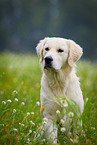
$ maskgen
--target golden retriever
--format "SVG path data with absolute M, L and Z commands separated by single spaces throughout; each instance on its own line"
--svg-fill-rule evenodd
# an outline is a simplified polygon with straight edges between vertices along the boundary
M 79 60 L 83 53 L 82 50 L 82 48 L 72 40 L 56 37 L 49 37 L 45 38 L 39 42 L 36 48 L 37 53 L 40 57 L 40 63 L 42 64 L 42 68 L 43 74 L 41 81 L 41 99 L 40 97 L 41 103 L 41 111 L 43 119 L 43 122 L 46 118 L 46 122 L 44 126 L 45 133 L 48 139 L 52 139 L 55 144 L 57 142 L 56 137 L 57 139 L 57 131 L 56 124 L 54 120 L 56 120 L 59 118 L 56 118 L 56 114 L 60 114 L 57 116 L 61 119 L 58 120 L 65 120 L 63 121 L 63 125 L 67 130 L 68 126 L 68 117 L 65 115 L 63 115 L 63 111 L 66 114 L 66 111 L 63 106 L 63 110 L 62 107 L 58 101 L 58 97 L 59 98 L 63 96 L 64 97 L 73 99 L 78 105 L 80 109 L 81 114 L 82 113 L 84 108 L 84 104 L 82 92 L 80 88 L 79 78 L 76 76 L 75 67 L 75 62 Z M 64 103 L 63 101 L 65 107 L 67 103 L 65 100 Z

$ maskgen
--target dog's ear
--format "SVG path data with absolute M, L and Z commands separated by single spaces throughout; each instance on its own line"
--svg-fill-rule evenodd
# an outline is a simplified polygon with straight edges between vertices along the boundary
M 72 40 L 67 40 L 68 42 L 69 50 L 68 63 L 71 67 L 72 67 L 75 62 L 79 60 L 83 53 L 82 48 Z
M 43 48 L 48 38 L 44 38 L 43 40 L 40 40 L 36 47 L 37 55 L 40 56 L 40 62 L 44 61 L 43 60 Z

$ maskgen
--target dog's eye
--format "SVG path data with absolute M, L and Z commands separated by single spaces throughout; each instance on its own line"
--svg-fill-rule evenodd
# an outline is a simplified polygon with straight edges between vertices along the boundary
M 64 50 L 60 49 L 56 50 L 60 53 L 64 52 Z
M 46 51 L 50 51 L 49 50 L 48 46 L 47 48 L 45 48 Z

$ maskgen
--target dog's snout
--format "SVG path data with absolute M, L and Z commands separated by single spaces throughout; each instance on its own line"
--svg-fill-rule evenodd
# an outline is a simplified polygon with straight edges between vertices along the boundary
M 46 57 L 45 56 L 45 60 L 46 64 L 50 64 L 53 60 L 54 59 L 50 56 Z

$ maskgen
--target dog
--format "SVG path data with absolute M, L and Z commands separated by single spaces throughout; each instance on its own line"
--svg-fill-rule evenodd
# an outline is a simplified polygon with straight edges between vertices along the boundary
M 75 67 L 75 63 L 79 60 L 83 53 L 82 48 L 72 40 L 56 37 L 46 37 L 37 44 L 36 49 L 37 53 L 40 58 L 40 63 L 42 67 L 42 71 L 43 73 L 41 81 L 41 91 L 40 95 L 41 105 L 41 113 L 43 118 L 43 122 L 46 118 L 46 122 L 44 126 L 44 131 L 47 138 L 48 139 L 53 140 L 53 143 L 57 143 L 57 131 L 56 122 L 63 119 L 64 121 L 63 125 L 68 131 L 68 115 L 63 115 L 66 114 L 66 110 L 62 107 L 58 101 L 59 98 L 60 100 L 60 96 L 65 97 L 68 99 L 70 98 L 76 102 L 80 109 L 81 114 L 82 113 L 84 108 L 84 104 L 82 92 L 80 86 L 79 79 L 76 75 Z M 63 103 L 65 107 L 67 103 L 65 100 Z M 56 116 L 57 113 L 57 118 Z

